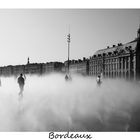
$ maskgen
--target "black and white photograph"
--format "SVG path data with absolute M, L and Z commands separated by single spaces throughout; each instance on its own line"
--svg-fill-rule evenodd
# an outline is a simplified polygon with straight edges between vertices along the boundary
M 0 132 L 140 132 L 140 9 L 94 9 L 58 8 L 47 8 L 41 9 L 0 9 Z

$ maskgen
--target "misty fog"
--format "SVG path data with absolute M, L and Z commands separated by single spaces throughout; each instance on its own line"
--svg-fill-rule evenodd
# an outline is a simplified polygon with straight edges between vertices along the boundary
M 72 75 L 72 81 L 66 82 L 63 74 L 49 74 L 51 75 L 39 76 L 26 76 L 25 85 L 23 95 L 23 99 L 19 99 L 18 92 L 19 94 L 19 87 L 17 82 L 17 78 L 11 77 L 1 77 L 1 81 L 2 85 L 0 88 L 0 131 L 139 131 L 140 117 L 140 83 L 132 82 L 119 79 L 104 79 L 100 87 L 98 86 L 94 77 L 85 77 L 78 75 Z

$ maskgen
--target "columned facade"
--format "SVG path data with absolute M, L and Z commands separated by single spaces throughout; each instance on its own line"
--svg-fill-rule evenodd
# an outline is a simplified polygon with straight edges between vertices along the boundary
M 135 39 L 135 40 L 125 44 L 118 44 L 117 46 L 113 45 L 113 47 L 107 47 L 106 49 L 98 50 L 91 58 L 90 56 L 89 65 L 89 75 L 97 76 L 102 74 L 104 77 L 111 78 L 119 78 L 132 79 L 136 80 L 136 79 L 140 78 L 140 43 L 139 38 Z

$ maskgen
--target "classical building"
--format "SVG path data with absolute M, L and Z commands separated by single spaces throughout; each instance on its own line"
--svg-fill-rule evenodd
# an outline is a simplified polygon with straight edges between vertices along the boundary
M 64 64 L 60 62 L 49 62 L 45 64 L 45 71 L 46 73 L 57 72 L 62 72 L 62 67 L 63 69 Z
M 104 77 L 113 77 L 111 78 L 117 77 L 129 79 L 140 79 L 140 28 L 137 33 L 137 38 L 134 40 L 125 44 L 118 43 L 120 44 L 116 45 L 111 46 L 113 47 L 108 47 L 104 49 L 98 50 L 91 58 L 90 56 L 89 65 L 89 75 L 93 75 L 96 76 L 100 74 L 103 74 Z
M 8 66 L 0 67 L 0 75 L 9 76 L 13 74 L 13 66 L 11 65 Z
M 62 70 L 62 68 L 64 64 L 60 62 L 56 62 L 42 63 L 30 63 L 28 58 L 28 61 L 26 65 L 19 65 L 11 66 L 13 65 L 8 66 L 0 67 L 0 75 L 3 76 L 1 75 L 5 76 L 18 75 L 21 73 L 28 74 L 46 74 L 52 72 L 61 72 Z
M 87 59 L 84 57 L 82 61 L 81 59 L 75 60 L 70 60 L 69 63 L 69 71 L 72 73 L 78 73 L 84 75 L 88 75 L 89 73 L 89 59 Z M 65 71 L 67 71 L 68 67 L 68 63 L 66 60 L 64 64 L 65 64 Z

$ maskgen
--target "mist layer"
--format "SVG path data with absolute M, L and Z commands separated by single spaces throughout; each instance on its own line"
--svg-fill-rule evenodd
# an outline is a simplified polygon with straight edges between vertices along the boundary
M 13 77 L 7 78 L 1 78 L 2 84 L 0 88 L 0 131 L 139 131 L 140 115 L 140 88 L 138 83 L 134 82 L 129 82 L 124 80 L 116 79 L 104 79 L 100 87 L 97 84 L 95 78 L 84 77 L 76 75 L 72 75 L 72 81 L 66 82 L 63 75 L 59 74 L 50 74 L 52 75 L 40 76 L 26 76 L 25 86 L 23 94 L 23 99 L 19 101 L 19 88 L 17 83 L 17 79 Z

